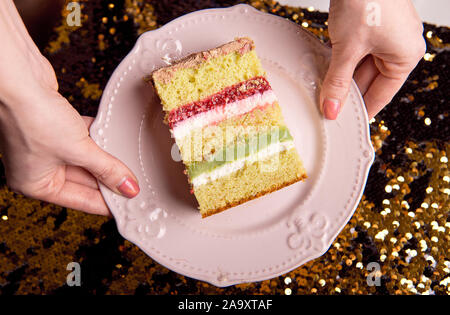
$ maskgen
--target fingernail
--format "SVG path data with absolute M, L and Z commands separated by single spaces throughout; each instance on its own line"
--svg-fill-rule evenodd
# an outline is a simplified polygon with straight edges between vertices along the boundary
M 337 117 L 339 113 L 340 109 L 340 101 L 336 99 L 331 99 L 327 98 L 324 100 L 323 107 L 323 111 L 325 118 L 329 119 L 330 120 L 335 120 Z
M 132 198 L 136 196 L 139 192 L 140 190 L 139 186 L 135 180 L 131 178 L 127 177 L 121 181 L 117 188 L 122 195 L 128 198 Z

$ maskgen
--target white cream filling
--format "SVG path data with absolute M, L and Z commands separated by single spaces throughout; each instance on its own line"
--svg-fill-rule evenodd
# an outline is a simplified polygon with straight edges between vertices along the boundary
M 277 99 L 275 94 L 272 90 L 268 90 L 263 93 L 259 93 L 238 101 L 201 113 L 186 119 L 176 124 L 171 131 L 173 136 L 177 142 L 181 140 L 188 135 L 195 129 L 202 128 L 213 123 L 217 122 L 247 113 L 259 106 L 261 106 L 274 103 Z
M 243 168 L 247 162 L 252 163 L 258 161 L 262 161 L 278 153 L 295 148 L 294 143 L 291 139 L 290 141 L 280 142 L 272 144 L 263 149 L 256 153 L 235 161 L 227 163 L 222 166 L 215 169 L 210 172 L 203 173 L 199 175 L 192 179 L 192 186 L 197 187 L 203 185 L 235 172 Z

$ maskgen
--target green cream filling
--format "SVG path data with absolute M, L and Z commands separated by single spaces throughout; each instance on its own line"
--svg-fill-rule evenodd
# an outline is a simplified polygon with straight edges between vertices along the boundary
M 245 158 L 251 155 L 255 154 L 271 145 L 272 144 L 292 140 L 292 136 L 286 126 L 274 128 L 267 132 L 260 133 L 252 137 L 245 139 L 245 141 L 238 143 L 234 143 L 225 147 L 221 150 L 216 152 L 209 160 L 194 162 L 188 166 L 188 172 L 190 179 L 194 178 L 203 173 L 210 172 L 219 167 L 228 163 Z

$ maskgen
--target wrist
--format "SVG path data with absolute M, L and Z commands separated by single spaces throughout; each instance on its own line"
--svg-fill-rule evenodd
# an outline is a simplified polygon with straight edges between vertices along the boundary
M 6 64 L 2 64 L 0 75 L 0 101 L 3 105 L 8 107 L 26 105 L 38 103 L 39 99 L 57 93 L 58 85 L 54 71 L 48 60 L 39 53 L 39 56 L 30 51 L 26 52 L 27 58 L 23 58 L 23 55 L 17 58 L 14 63 L 10 65 Z M 0 58 L 0 64 L 3 62 Z
M 0 107 L 11 112 L 23 113 L 41 105 L 47 105 L 41 101 L 48 99 L 55 94 L 57 94 L 57 90 L 52 90 L 30 80 L 24 80 L 23 83 L 14 83 L 10 81 L 5 84 L 0 80 Z
M 36 102 L 36 95 L 43 94 L 48 90 L 57 90 L 57 81 L 52 67 L 48 61 L 41 53 L 29 35 L 25 27 L 19 14 L 16 9 L 12 0 L 1 1 L 0 2 L 0 39 L 4 44 L 2 48 L 0 60 L 0 101 L 3 107 L 17 106 L 23 103 L 31 103 Z

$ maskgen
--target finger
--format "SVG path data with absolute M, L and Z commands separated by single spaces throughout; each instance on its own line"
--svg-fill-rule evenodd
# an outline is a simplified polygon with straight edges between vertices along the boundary
M 45 201 L 69 208 L 82 211 L 87 213 L 108 216 L 112 216 L 99 190 L 76 183 L 66 181 L 60 191 L 47 197 Z
M 66 165 L 65 175 L 66 181 L 68 181 L 80 184 L 94 189 L 98 189 L 98 186 L 96 178 L 91 174 L 87 171 L 80 167 L 76 166 L 68 165 L 67 167 Z
M 380 73 L 377 76 L 370 86 L 366 93 L 364 94 L 364 98 L 366 105 L 369 118 L 370 119 L 372 118 L 391 101 L 393 97 L 399 90 L 403 84 L 406 79 L 406 74 L 404 77 L 392 78 L 387 77 Z
M 102 150 L 91 138 L 87 138 L 85 142 L 82 143 L 80 148 L 77 148 L 76 152 L 70 159 L 69 164 L 80 166 L 88 171 L 97 179 L 113 191 L 126 197 L 131 198 L 135 197 L 140 191 L 136 177 L 126 165 L 122 162 L 108 153 Z
M 339 112 L 346 99 L 352 82 L 353 74 L 358 63 L 362 56 L 359 55 L 345 47 L 340 47 L 343 45 L 334 45 L 332 48 L 332 55 L 329 67 L 322 86 L 320 97 L 321 110 L 325 117 L 325 118 L 333 120 L 337 118 Z
M 369 87 L 380 72 L 378 70 L 374 62 L 373 56 L 369 54 L 364 60 L 357 68 L 353 77 L 362 95 L 366 93 Z

